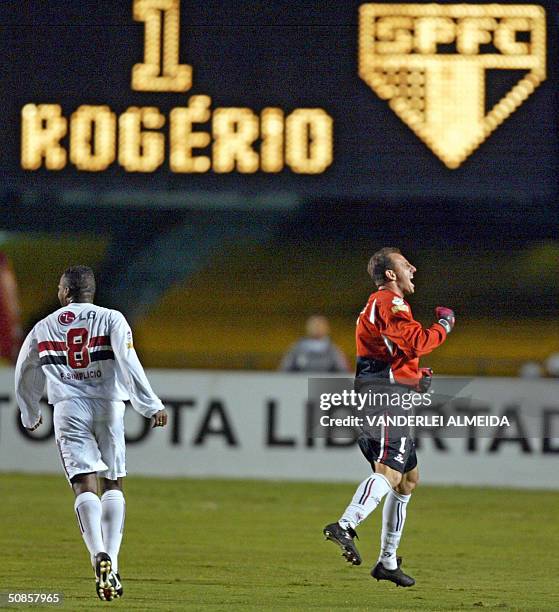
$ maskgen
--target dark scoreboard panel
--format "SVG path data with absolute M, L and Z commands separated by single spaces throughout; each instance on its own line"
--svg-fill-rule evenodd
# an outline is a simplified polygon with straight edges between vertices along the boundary
M 341 197 L 396 200 L 408 197 L 553 203 L 558 196 L 558 13 L 556 3 L 402 3 L 306 0 L 247 2 L 232 0 L 120 0 L 102 1 L 30 0 L 26 3 L 4 0 L 0 3 L 2 70 L 1 80 L 0 163 L 4 188 L 13 191 L 46 190 L 50 192 L 135 190 L 262 194 L 294 193 L 312 198 Z

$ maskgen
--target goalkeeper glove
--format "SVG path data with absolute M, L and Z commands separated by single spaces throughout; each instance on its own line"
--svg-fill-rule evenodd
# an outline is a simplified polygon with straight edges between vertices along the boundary
M 433 373 L 433 369 L 426 367 L 419 369 L 420 377 L 416 389 L 418 391 L 421 393 L 426 393 L 429 389 L 431 385 Z
M 446 329 L 447 334 L 451 332 L 455 324 L 455 315 L 453 310 L 446 307 L 440 306 L 435 309 L 435 313 L 438 323 L 442 325 Z

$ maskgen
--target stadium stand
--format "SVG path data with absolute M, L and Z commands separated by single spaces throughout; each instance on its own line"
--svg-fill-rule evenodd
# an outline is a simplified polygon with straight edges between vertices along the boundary
M 136 322 L 136 343 L 147 367 L 230 369 L 276 369 L 285 349 L 299 337 L 302 323 L 313 312 L 326 313 L 331 323 L 333 340 L 349 356 L 354 354 L 354 320 L 366 300 L 371 286 L 364 267 L 372 246 L 370 242 L 331 241 L 319 249 L 316 237 L 302 243 L 276 239 L 262 245 L 243 239 L 225 249 L 206 266 L 184 281 L 174 285 Z M 559 273 L 559 245 L 548 242 L 513 252 L 489 255 L 485 252 L 464 254 L 458 248 L 443 257 L 435 248 L 414 250 L 421 290 L 412 302 L 416 316 L 428 323 L 431 317 L 431 306 L 444 299 L 459 305 L 460 321 L 454 332 L 453 341 L 425 360 L 439 373 L 461 375 L 516 375 L 521 364 L 527 361 L 543 362 L 549 354 L 557 350 L 558 324 L 551 316 L 558 296 L 553 293 L 553 280 Z M 19 282 L 23 326 L 25 330 L 57 304 L 53 292 L 60 272 L 70 262 L 86 261 L 97 269 L 101 266 L 107 252 L 108 241 L 91 235 L 55 236 L 47 234 L 32 237 L 14 234 L 1 247 L 11 257 Z M 512 306 L 505 292 L 515 286 L 516 300 Z M 447 286 L 446 268 L 454 270 L 452 286 Z
M 333 339 L 349 356 L 354 354 L 354 321 L 369 293 L 371 285 L 364 269 L 371 245 L 361 244 L 358 248 L 332 244 L 326 255 L 312 244 L 277 244 L 256 247 L 240 243 L 188 281 L 171 288 L 149 314 L 138 322 L 136 333 L 147 363 L 153 366 L 173 367 L 274 369 L 290 343 L 298 339 L 302 322 L 314 311 L 324 312 L 331 322 Z M 499 276 L 504 268 L 499 258 L 482 253 L 464 263 L 461 253 L 455 253 L 451 260 L 439 258 L 430 251 L 417 253 L 421 291 L 412 302 L 418 315 L 427 323 L 431 317 L 431 307 L 450 289 L 454 303 L 458 303 L 464 323 L 456 328 L 452 341 L 427 359 L 436 371 L 452 374 L 516 375 L 520 363 L 529 359 L 541 361 L 552 351 L 559 333 L 558 324 L 547 317 L 550 280 L 557 271 L 557 245 L 546 244 L 525 252 L 508 254 L 517 265 L 513 267 L 515 279 Z M 503 293 L 512 281 L 518 291 L 517 317 Z M 452 269 L 460 270 L 461 276 L 453 278 L 453 288 L 447 287 L 443 261 Z M 480 274 L 490 279 L 492 290 L 479 286 Z M 534 282 L 529 283 L 535 267 L 541 271 Z M 501 310 L 506 310 L 508 317 L 502 318 Z

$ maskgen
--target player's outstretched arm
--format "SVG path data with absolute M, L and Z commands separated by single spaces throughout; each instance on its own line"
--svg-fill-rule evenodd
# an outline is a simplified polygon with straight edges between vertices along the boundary
M 19 352 L 15 370 L 15 386 L 16 400 L 20 410 L 22 423 L 28 430 L 32 431 L 38 428 L 42 423 L 42 418 L 39 403 L 44 391 L 45 377 L 40 364 L 37 342 L 33 329 L 26 338 Z
M 442 315 L 438 312 L 441 307 L 437 309 L 436 315 L 439 320 L 428 328 L 424 328 L 421 324 L 413 318 L 409 310 L 398 308 L 391 309 L 384 306 L 379 309 L 379 316 L 377 323 L 382 334 L 394 342 L 403 350 L 411 356 L 418 357 L 429 354 L 444 342 L 454 323 L 454 314 L 450 309 L 444 308 L 445 316 L 452 312 L 452 326 L 449 319 L 442 322 Z
M 123 314 L 114 310 L 111 325 L 111 344 L 125 380 L 131 403 L 134 409 L 145 417 L 150 419 L 155 415 L 161 412 L 165 412 L 163 404 L 152 389 L 134 348 L 131 329 Z

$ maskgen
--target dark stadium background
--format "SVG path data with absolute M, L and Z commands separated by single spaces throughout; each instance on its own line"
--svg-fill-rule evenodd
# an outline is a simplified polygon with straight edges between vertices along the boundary
M 144 24 L 132 21 L 132 3 L 127 0 L 108 2 L 28 2 L 23 6 L 10 0 L 1 4 L 3 75 L 0 85 L 3 106 L 0 127 L 0 228 L 5 231 L 2 249 L 11 257 L 19 280 L 24 329 L 55 306 L 55 286 L 60 269 L 69 261 L 92 261 L 99 278 L 101 303 L 123 309 L 136 324 L 139 349 L 148 366 L 232 368 L 275 368 L 284 349 L 301 333 L 305 316 L 321 311 L 332 319 L 334 339 L 352 356 L 354 321 L 371 288 L 365 270 L 369 254 L 382 245 L 399 245 L 419 269 L 414 307 L 417 315 L 428 323 L 433 305 L 444 302 L 456 308 L 459 322 L 454 341 L 431 358 L 433 366 L 446 373 L 515 374 L 525 360 L 543 361 L 559 344 L 557 321 L 559 236 L 558 231 L 558 16 L 556 2 L 539 3 L 547 8 L 548 78 L 456 171 L 447 169 L 357 74 L 357 9 L 361 2 L 181 2 L 181 61 L 193 65 L 194 83 L 186 94 L 134 92 L 129 85 L 132 64 L 142 61 Z M 211 95 L 213 106 L 247 106 L 256 112 L 265 107 L 323 107 L 334 119 L 334 163 L 321 175 L 303 176 L 286 169 L 280 173 L 179 175 L 169 172 L 168 158 L 154 174 L 126 173 L 116 162 L 103 173 L 79 172 L 70 163 L 60 172 L 20 169 L 20 111 L 26 103 L 60 103 L 67 118 L 80 104 L 107 104 L 118 115 L 131 105 L 155 105 L 165 114 L 194 94 Z M 520 77 L 516 70 L 488 74 L 488 104 L 498 99 Z

